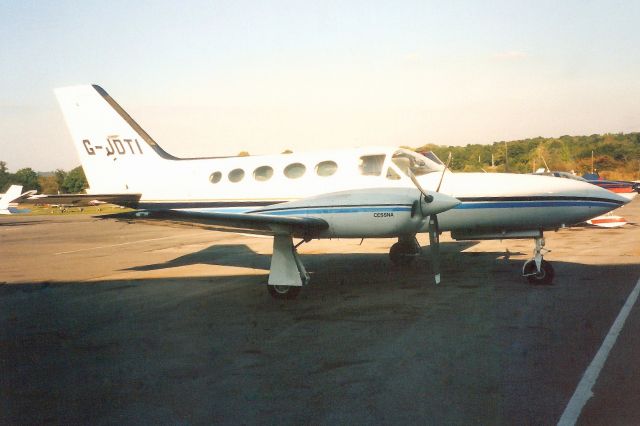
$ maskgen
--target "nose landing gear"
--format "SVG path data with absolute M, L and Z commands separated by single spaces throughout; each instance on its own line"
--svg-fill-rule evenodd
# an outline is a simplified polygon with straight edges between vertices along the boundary
M 543 260 L 543 252 L 547 252 L 551 251 L 544 248 L 545 242 L 544 238 L 541 236 L 534 238 L 535 242 L 534 257 L 526 262 L 524 264 L 522 273 L 523 277 L 527 278 L 528 282 L 533 285 L 550 285 L 554 278 L 555 272 L 550 262 Z

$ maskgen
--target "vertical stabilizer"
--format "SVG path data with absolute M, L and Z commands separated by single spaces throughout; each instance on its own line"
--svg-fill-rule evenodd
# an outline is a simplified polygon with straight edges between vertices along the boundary
M 146 132 L 100 87 L 95 85 L 83 85 L 55 89 L 55 93 L 62 110 L 77 151 L 92 193 L 108 193 L 141 192 L 145 185 L 146 171 L 155 170 L 162 162 L 176 159 L 160 148 Z

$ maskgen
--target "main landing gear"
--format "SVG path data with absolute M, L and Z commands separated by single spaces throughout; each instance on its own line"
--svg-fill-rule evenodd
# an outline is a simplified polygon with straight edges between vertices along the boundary
M 269 294 L 275 299 L 291 300 L 297 298 L 300 292 L 302 287 L 298 286 L 273 285 L 267 285 Z
M 544 248 L 545 243 L 544 238 L 541 236 L 534 238 L 535 242 L 534 257 L 526 262 L 523 267 L 523 277 L 527 278 L 528 282 L 533 285 L 548 285 L 552 283 L 554 276 L 554 270 L 551 264 L 543 259 L 543 252 L 548 252 L 550 251 Z
M 390 259 L 394 265 L 401 266 L 407 266 L 413 263 L 420 254 L 421 250 L 420 246 L 415 237 L 410 238 L 399 238 L 398 242 L 394 243 L 391 247 L 389 253 Z
M 269 278 L 267 287 L 270 295 L 276 299 L 295 299 L 300 292 L 302 286 L 309 282 L 310 277 L 300 259 L 297 252 L 297 247 L 305 241 L 303 240 L 297 245 L 293 245 L 292 237 L 288 235 L 275 235 L 274 239 Z

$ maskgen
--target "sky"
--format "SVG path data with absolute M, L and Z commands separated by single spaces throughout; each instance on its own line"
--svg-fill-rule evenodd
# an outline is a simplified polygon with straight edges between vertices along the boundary
M 168 153 L 183 157 L 233 155 L 241 151 L 259 154 L 373 145 L 418 146 L 428 143 L 460 145 L 535 137 L 640 131 L 640 1 L 375 1 L 132 1 L 6 0 L 0 4 L 0 157 L 12 172 L 27 166 L 39 171 L 74 168 L 79 163 L 52 88 L 80 84 L 100 84 Z

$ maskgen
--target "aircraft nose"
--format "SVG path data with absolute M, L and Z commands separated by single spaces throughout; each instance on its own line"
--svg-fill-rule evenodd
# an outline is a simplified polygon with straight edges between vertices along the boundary
M 622 205 L 629 203 L 631 200 L 618 194 L 590 183 L 584 182 L 580 182 L 585 185 L 584 191 L 587 197 L 602 199 L 604 201 L 608 201 Z

